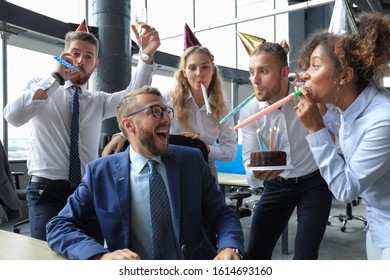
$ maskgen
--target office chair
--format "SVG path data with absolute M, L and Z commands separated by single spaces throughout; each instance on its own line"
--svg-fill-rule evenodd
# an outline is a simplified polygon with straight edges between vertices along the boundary
M 13 219 L 19 218 L 22 216 L 21 211 L 21 206 L 17 188 L 20 189 L 19 176 L 25 174 L 22 172 L 11 172 L 7 155 L 3 146 L 2 142 L 0 140 L 0 158 L 1 162 L 0 167 L 0 177 L 1 181 L 0 190 L 0 204 L 4 211 L 6 221 Z
M 192 139 L 181 135 L 171 134 L 169 136 L 169 144 L 191 147 L 196 148 L 198 148 L 202 153 L 204 160 L 208 163 L 209 158 L 208 157 L 208 151 L 207 146 L 204 142 L 199 139 Z
M 329 219 L 334 218 L 338 218 L 342 225 L 340 228 L 341 231 L 344 232 L 346 231 L 346 226 L 348 221 L 351 220 L 357 220 L 362 221 L 365 226 L 367 225 L 367 221 L 366 218 L 360 215 L 355 216 L 352 212 L 352 206 L 356 206 L 360 204 L 360 202 L 361 198 L 359 196 L 358 198 L 353 200 L 350 202 L 346 204 L 346 212 L 345 214 L 341 214 L 334 216 L 330 216 Z M 328 225 L 331 225 L 331 223 L 332 222 L 328 221 Z
M 23 200 L 26 201 L 26 189 L 21 189 L 20 184 L 20 176 L 24 175 L 24 172 L 12 172 L 13 177 L 14 175 L 14 180 L 16 192 L 17 195 L 19 200 Z M 20 233 L 20 226 L 29 223 L 29 219 L 27 218 L 13 224 L 13 232 L 18 233 Z
M 236 201 L 235 205 L 230 205 L 234 210 L 237 215 L 241 218 L 250 216 L 251 214 L 250 209 L 242 208 L 244 198 L 246 198 L 252 195 L 250 192 L 242 191 L 233 191 L 231 190 L 228 192 L 225 187 L 222 187 L 221 190 L 223 194 L 231 200 L 235 200 Z M 207 145 L 202 141 L 198 139 L 193 139 L 180 135 L 175 135 L 171 134 L 169 137 L 169 143 L 179 145 L 192 147 L 200 149 L 204 158 L 207 163 L 208 161 L 208 154 Z
M 352 206 L 356 206 L 359 205 L 362 198 L 361 197 L 357 197 L 357 198 L 346 204 L 346 213 L 335 216 L 330 216 L 329 219 L 334 218 L 338 218 L 342 225 L 340 229 L 343 232 L 345 232 L 347 223 L 350 220 L 359 220 L 363 222 L 366 227 L 367 223 L 367 222 L 366 218 L 360 215 L 356 216 L 352 214 Z M 345 161 L 343 154 L 339 153 L 340 158 L 341 156 Z M 328 225 L 332 225 L 330 221 L 328 221 Z
M 101 157 L 102 151 L 103 153 L 104 148 L 111 140 L 113 135 L 108 133 L 103 133 L 103 131 L 100 135 L 99 147 L 98 152 L 99 157 Z
M 239 217 L 242 218 L 251 216 L 252 212 L 249 208 L 247 201 L 244 204 L 244 199 L 259 193 L 259 190 L 251 188 L 250 186 L 242 186 L 226 184 L 223 184 L 220 182 L 221 189 L 225 196 L 231 200 L 236 200 L 235 206 L 232 206 Z M 233 160 L 229 162 L 225 162 L 215 161 L 218 172 L 230 173 L 240 175 L 246 175 L 245 169 L 243 165 L 242 154 L 242 144 L 238 144 L 237 149 L 236 156 Z M 254 200 L 253 203 L 257 203 Z

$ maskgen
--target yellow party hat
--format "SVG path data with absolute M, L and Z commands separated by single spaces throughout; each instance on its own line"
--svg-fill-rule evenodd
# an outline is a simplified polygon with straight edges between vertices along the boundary
M 265 39 L 237 31 L 237 35 L 238 35 L 246 50 L 249 56 L 252 54 L 252 53 L 256 48 L 257 47 L 266 41 Z

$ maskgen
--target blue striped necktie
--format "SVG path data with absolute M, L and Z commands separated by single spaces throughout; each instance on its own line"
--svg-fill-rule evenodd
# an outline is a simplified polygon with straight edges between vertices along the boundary
M 79 152 L 79 97 L 78 92 L 80 88 L 76 86 L 72 86 L 71 89 L 72 94 L 70 102 L 70 109 L 71 127 L 70 140 L 69 163 L 69 178 L 70 184 L 74 187 L 78 186 L 81 181 L 81 174 Z
M 149 174 L 149 183 L 150 201 L 151 221 L 152 237 L 151 235 L 152 245 L 152 259 L 157 260 L 171 260 L 178 259 L 176 251 L 176 244 L 173 230 L 170 205 L 168 196 L 162 176 L 159 173 L 157 169 L 158 162 L 153 160 L 148 160 Z

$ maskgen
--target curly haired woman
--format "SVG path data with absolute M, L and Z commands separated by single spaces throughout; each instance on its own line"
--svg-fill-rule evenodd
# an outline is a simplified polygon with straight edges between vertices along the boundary
M 307 138 L 313 155 L 325 180 L 336 199 L 340 201 L 349 202 L 359 196 L 363 199 L 367 208 L 368 228 L 366 238 L 367 259 L 390 259 L 390 141 L 390 93 L 378 85 L 377 80 L 390 75 L 390 16 L 381 14 L 370 13 L 361 15 L 358 20 L 358 34 L 333 35 L 327 32 L 320 32 L 310 37 L 301 48 L 298 58 L 297 78 L 305 81 L 300 102 L 296 107 L 297 116 L 309 132 Z M 338 137 L 340 149 L 345 160 L 338 153 L 339 151 L 331 138 L 328 128 Z M 320 110 L 317 103 L 329 104 L 320 108 L 325 110 Z

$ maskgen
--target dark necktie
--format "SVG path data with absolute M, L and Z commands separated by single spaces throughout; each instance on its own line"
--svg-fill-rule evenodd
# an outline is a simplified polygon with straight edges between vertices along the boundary
M 71 89 L 72 94 L 70 104 L 71 131 L 70 136 L 70 141 L 69 164 L 69 181 L 73 187 L 78 186 L 81 181 L 80 159 L 79 156 L 79 145 L 78 147 L 79 139 L 79 94 L 78 96 L 79 87 L 75 86 L 72 86 Z
M 175 241 L 172 223 L 170 205 L 168 196 L 163 179 L 162 178 L 157 169 L 158 162 L 153 160 L 148 160 L 149 172 L 149 180 L 150 202 L 152 238 L 152 259 L 157 260 L 162 260 L 177 259 Z

